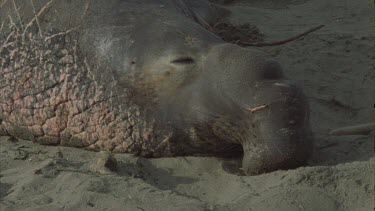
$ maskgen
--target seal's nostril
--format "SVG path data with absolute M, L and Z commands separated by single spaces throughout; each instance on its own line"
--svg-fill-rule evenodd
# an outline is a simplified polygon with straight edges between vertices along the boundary
M 180 65 L 184 65 L 193 64 L 195 63 L 194 59 L 193 59 L 189 57 L 183 57 L 176 59 L 172 61 L 171 62 L 171 63 Z
M 261 72 L 259 73 L 261 78 L 268 79 L 278 79 L 283 77 L 283 72 L 281 67 L 279 63 L 275 62 L 276 61 L 268 60 Z

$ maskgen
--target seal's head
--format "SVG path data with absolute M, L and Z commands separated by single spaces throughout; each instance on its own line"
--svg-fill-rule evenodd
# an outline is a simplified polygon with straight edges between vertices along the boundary
M 182 42 L 168 42 L 175 44 L 159 54 L 158 58 L 144 67 L 145 76 L 147 83 L 152 85 L 158 99 L 159 110 L 156 115 L 159 122 L 172 124 L 176 134 L 174 143 L 182 147 L 176 147 L 175 154 L 209 154 L 221 156 L 232 156 L 243 154 L 243 167 L 246 173 L 250 175 L 276 170 L 296 167 L 304 163 L 311 154 L 313 147 L 312 135 L 309 123 L 309 109 L 307 101 L 301 89 L 292 82 L 286 79 L 280 66 L 277 62 L 269 60 L 259 51 L 240 47 L 236 45 L 219 43 L 214 38 L 208 42 L 203 42 L 197 46 L 194 41 L 184 37 Z

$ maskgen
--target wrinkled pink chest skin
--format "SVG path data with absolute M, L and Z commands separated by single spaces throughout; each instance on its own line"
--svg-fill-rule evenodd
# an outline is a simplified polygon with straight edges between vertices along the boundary
M 44 144 L 81 147 L 93 150 L 108 150 L 118 152 L 130 152 L 137 153 L 157 147 L 158 143 L 155 139 L 153 124 L 141 120 L 142 113 L 137 106 L 131 105 L 129 93 L 125 90 L 117 91 L 117 83 L 113 76 L 111 80 L 102 82 L 92 73 L 100 67 L 96 66 L 90 66 L 78 51 L 77 42 L 73 35 L 66 34 L 48 35 L 42 36 L 38 33 L 30 33 L 23 38 L 21 29 L 14 25 L 9 33 L 5 34 L 7 39 L 1 40 L 0 56 L 0 135 L 10 135 Z M 109 70 L 104 74 L 112 74 Z

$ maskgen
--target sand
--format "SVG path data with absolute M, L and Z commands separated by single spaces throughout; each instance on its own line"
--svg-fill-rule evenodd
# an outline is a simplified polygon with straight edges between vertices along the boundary
M 139 210 L 186 210 L 191 211 L 198 210 L 286 210 L 291 211 L 340 210 L 357 211 L 374 209 L 374 136 L 329 136 L 328 131 L 338 127 L 374 121 L 374 83 L 375 73 L 373 64 L 374 58 L 374 6 L 372 1 L 326 0 L 262 0 L 255 1 L 243 0 L 238 3 L 226 6 L 234 12 L 230 18 L 232 23 L 239 24 L 248 22 L 257 26 L 266 36 L 266 40 L 271 41 L 285 38 L 321 24 L 325 27 L 303 38 L 281 46 L 267 47 L 261 48 L 269 55 L 280 61 L 288 77 L 298 82 L 303 87 L 311 105 L 311 120 L 316 139 L 316 152 L 306 166 L 291 170 L 273 172 L 257 176 L 243 176 L 237 169 L 237 162 L 217 158 L 187 157 L 152 159 L 145 159 L 126 154 L 115 154 L 118 170 L 114 172 L 104 169 L 92 168 L 103 154 L 72 148 L 43 146 L 26 141 L 5 137 L 0 137 L 0 198 L 1 210 Z

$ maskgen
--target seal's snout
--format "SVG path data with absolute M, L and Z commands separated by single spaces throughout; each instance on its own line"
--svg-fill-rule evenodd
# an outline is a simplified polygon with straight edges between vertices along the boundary
M 259 83 L 259 87 L 254 93 L 254 98 L 258 99 L 255 102 L 263 106 L 254 107 L 259 109 L 250 110 L 252 125 L 256 126 L 250 130 L 254 137 L 242 143 L 244 151 L 243 166 L 247 174 L 252 175 L 279 169 L 295 168 L 305 163 L 312 153 L 313 149 L 313 138 L 309 122 L 309 109 L 306 98 L 299 87 L 288 81 L 267 81 L 263 83 Z
M 312 155 L 313 141 L 309 120 L 309 109 L 307 100 L 300 87 L 285 78 L 282 68 L 278 62 L 268 59 L 265 55 L 258 51 L 229 44 L 223 44 L 212 47 L 203 63 L 205 78 L 203 85 L 211 88 L 213 94 L 220 92 L 215 99 L 206 104 L 213 104 L 218 101 L 214 106 L 205 106 L 219 115 L 226 114 L 230 117 L 224 118 L 234 126 L 226 126 L 225 122 L 215 121 L 221 124 L 218 130 L 213 131 L 219 138 L 241 144 L 243 148 L 243 168 L 248 175 L 258 174 L 281 169 L 293 168 L 302 165 Z

